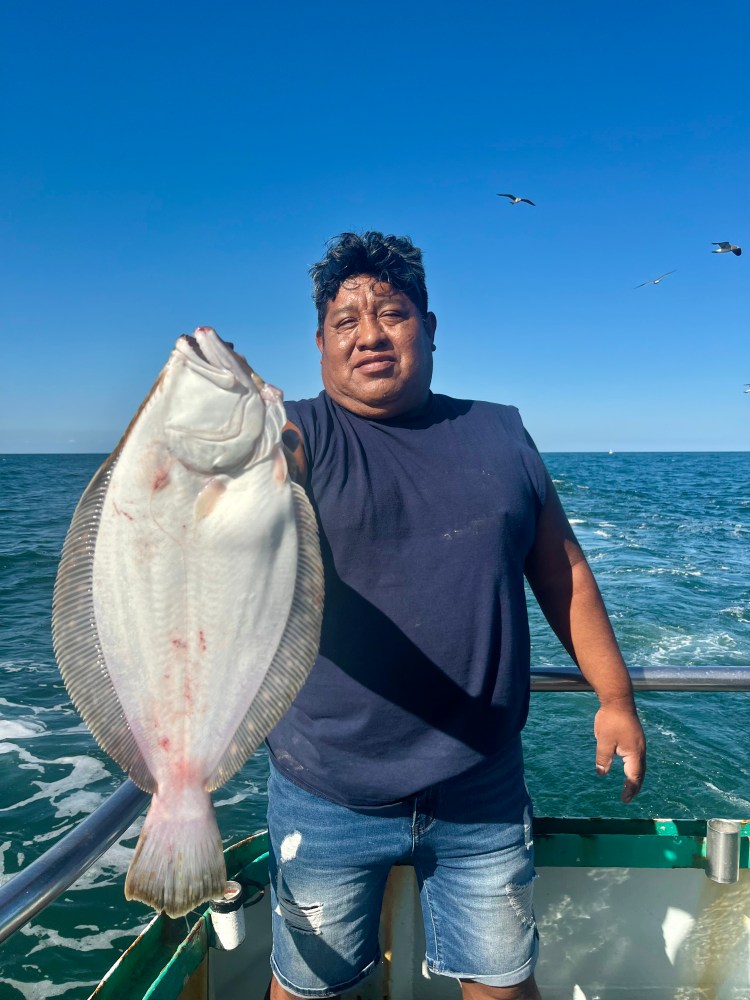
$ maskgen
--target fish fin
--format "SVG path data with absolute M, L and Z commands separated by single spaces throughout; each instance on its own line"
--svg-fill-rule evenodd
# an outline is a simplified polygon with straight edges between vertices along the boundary
M 108 671 L 97 629 L 92 585 L 95 548 L 102 508 L 117 457 L 117 450 L 98 470 L 77 505 L 64 543 L 54 588 L 52 607 L 52 637 L 55 656 L 66 688 L 76 709 L 85 721 L 98 743 L 130 776 L 136 785 L 146 792 L 155 792 L 156 785 L 133 736 Z
M 200 788 L 190 796 L 190 810 L 182 809 L 171 795 L 165 801 L 158 793 L 154 795 L 126 876 L 125 895 L 128 900 L 138 900 L 158 910 L 164 910 L 171 917 L 183 916 L 206 900 L 221 897 L 225 890 L 227 877 L 222 844 L 215 813 L 209 794 Z
M 306 679 L 318 653 L 323 609 L 323 572 L 315 514 L 303 488 L 291 482 L 298 539 L 298 560 L 296 581 L 290 612 L 281 640 L 265 677 L 245 717 L 216 768 L 209 777 L 207 786 L 211 791 L 221 786 L 241 767 L 287 710 Z

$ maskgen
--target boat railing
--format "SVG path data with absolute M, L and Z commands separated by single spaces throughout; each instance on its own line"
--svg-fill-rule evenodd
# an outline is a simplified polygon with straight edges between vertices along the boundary
M 127 778 L 102 805 L 31 864 L 0 886 L 0 943 L 29 921 L 68 888 L 118 840 L 143 810 L 150 797 Z M 713 666 L 679 668 L 666 666 L 632 667 L 630 673 L 635 691 L 708 692 L 750 692 L 750 665 L 733 667 Z M 535 692 L 591 691 L 590 687 L 575 666 L 532 667 L 530 688 Z
M 691 667 L 655 666 L 643 667 L 630 667 L 629 671 L 635 691 L 654 691 L 693 692 L 698 691 L 721 692 L 750 692 L 750 665 L 733 667 L 715 666 Z M 566 666 L 533 667 L 531 671 L 531 690 L 535 692 L 591 691 L 591 687 L 573 664 Z

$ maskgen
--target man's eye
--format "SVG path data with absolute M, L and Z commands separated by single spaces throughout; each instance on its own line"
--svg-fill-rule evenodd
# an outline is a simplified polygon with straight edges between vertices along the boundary
M 399 321 L 403 318 L 403 314 L 399 311 L 394 310 L 390 310 L 380 314 L 382 319 L 383 318 L 393 322 Z

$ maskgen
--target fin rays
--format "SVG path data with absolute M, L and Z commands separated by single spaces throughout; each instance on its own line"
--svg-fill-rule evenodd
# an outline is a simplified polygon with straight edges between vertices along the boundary
M 53 648 L 64 683 L 74 705 L 87 724 L 100 746 L 127 772 L 138 787 L 147 792 L 155 791 L 156 785 L 136 743 L 109 675 L 97 630 L 93 597 L 93 566 L 97 534 L 103 505 L 116 459 L 116 454 L 97 471 L 78 504 L 64 543 L 53 594 L 52 621 Z

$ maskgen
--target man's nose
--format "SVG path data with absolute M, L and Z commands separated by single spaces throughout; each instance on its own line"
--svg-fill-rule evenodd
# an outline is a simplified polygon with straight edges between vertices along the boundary
M 358 326 L 358 333 L 357 342 L 358 346 L 365 348 L 374 346 L 380 343 L 385 339 L 385 335 L 376 316 L 368 315 L 361 317 Z

